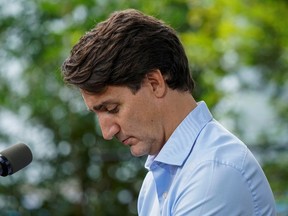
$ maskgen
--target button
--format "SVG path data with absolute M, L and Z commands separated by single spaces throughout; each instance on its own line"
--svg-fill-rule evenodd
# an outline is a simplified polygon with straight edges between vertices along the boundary
M 165 199 L 166 199 L 168 194 L 169 193 L 165 192 L 162 194 L 162 198 Z

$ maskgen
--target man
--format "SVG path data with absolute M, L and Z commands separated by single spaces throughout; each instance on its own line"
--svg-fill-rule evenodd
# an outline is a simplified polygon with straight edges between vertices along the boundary
M 218 215 L 222 216 L 241 215 L 249 216 L 256 215 L 275 215 L 274 199 L 268 182 L 261 168 L 247 147 L 238 139 L 219 124 L 212 116 L 204 101 L 197 103 L 191 94 L 194 84 L 189 72 L 188 60 L 181 44 L 174 30 L 160 21 L 135 10 L 130 9 L 113 13 L 106 21 L 100 23 L 93 29 L 84 35 L 71 51 L 71 55 L 63 64 L 62 69 L 65 81 L 78 87 L 89 110 L 96 112 L 104 139 L 111 140 L 114 136 L 125 145 L 130 147 L 131 153 L 135 156 L 148 155 L 146 167 L 149 171 L 143 183 L 138 200 L 138 213 L 142 216 L 172 215 L 195 216 Z

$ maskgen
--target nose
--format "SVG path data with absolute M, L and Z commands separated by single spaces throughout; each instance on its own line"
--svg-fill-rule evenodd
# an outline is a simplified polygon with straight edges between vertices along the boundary
M 120 127 L 113 118 L 108 116 L 110 114 L 105 114 L 101 115 L 98 115 L 98 120 L 102 133 L 102 135 L 105 140 L 109 140 L 113 139 L 114 136 L 120 131 Z

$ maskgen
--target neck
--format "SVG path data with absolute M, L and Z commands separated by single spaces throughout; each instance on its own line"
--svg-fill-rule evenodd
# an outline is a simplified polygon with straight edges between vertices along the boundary
M 167 93 L 164 107 L 162 111 L 163 115 L 164 123 L 163 125 L 165 133 L 165 142 L 167 141 L 174 131 L 178 126 L 186 117 L 197 105 L 196 101 L 195 100 L 192 95 L 188 92 L 182 92 L 174 90 L 169 90 Z

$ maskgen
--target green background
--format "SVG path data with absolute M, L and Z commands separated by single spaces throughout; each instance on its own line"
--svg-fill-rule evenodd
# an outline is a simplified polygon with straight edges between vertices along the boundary
M 116 141 L 106 142 L 101 137 L 101 132 L 94 115 L 88 112 L 77 89 L 65 86 L 61 78 L 60 69 L 62 63 L 81 36 L 114 11 L 129 8 L 135 8 L 163 20 L 168 24 L 175 28 L 185 47 L 190 63 L 192 74 L 197 84 L 194 94 L 197 100 L 205 100 L 211 109 L 214 117 L 244 141 L 256 156 L 264 170 L 270 183 L 277 202 L 278 215 L 288 215 L 288 75 L 288 2 L 284 0 L 177 0 L 129 0 L 0 0 L 0 147 L 3 149 L 17 142 L 23 142 L 29 145 L 33 152 L 34 160 L 27 168 L 13 175 L 0 179 L 0 216 L 26 216 L 35 215 L 44 216 L 137 215 L 136 208 L 138 192 L 146 172 L 144 168 L 145 157 L 141 158 L 132 157 L 129 150 Z

